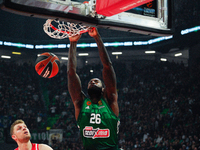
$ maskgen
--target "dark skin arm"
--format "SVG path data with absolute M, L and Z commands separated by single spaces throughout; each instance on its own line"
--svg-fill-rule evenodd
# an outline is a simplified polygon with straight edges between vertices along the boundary
M 82 103 L 84 99 L 84 95 L 82 93 L 81 82 L 79 77 L 76 72 L 77 61 L 76 54 L 77 43 L 81 36 L 82 35 L 77 35 L 73 37 L 69 37 L 70 42 L 70 46 L 68 56 L 67 72 L 68 78 L 68 89 L 73 103 L 75 108 L 75 117 L 77 121 L 78 117 L 82 104 Z
M 97 44 L 101 61 L 103 65 L 103 77 L 104 83 L 106 87 L 104 90 L 104 97 L 108 102 L 108 103 L 112 110 L 118 117 L 119 113 L 119 109 L 117 100 L 118 98 L 117 90 L 116 85 L 116 76 L 113 67 L 106 49 L 103 44 L 102 40 L 96 28 L 91 28 L 88 32 L 89 35 L 94 38 Z M 77 43 L 81 36 L 82 35 L 77 35 L 73 37 L 69 37 L 70 42 L 70 46 L 68 56 L 68 65 L 67 69 L 68 79 L 68 89 L 74 105 L 75 109 L 75 116 L 76 120 L 78 119 L 78 115 L 79 115 L 82 104 L 85 97 L 83 93 L 82 92 L 81 82 L 79 77 L 76 72 L 77 61 L 76 60 L 76 49 Z
M 110 58 L 106 49 L 101 38 L 101 37 L 98 32 L 96 28 L 91 28 L 88 32 L 89 35 L 94 38 L 97 44 L 100 58 L 103 66 L 103 80 L 106 88 L 104 90 L 104 97 L 108 102 L 108 103 L 112 110 L 115 114 L 117 117 L 119 114 L 119 109 L 117 100 L 118 98 L 116 83 L 116 77 L 115 72 L 112 65 Z

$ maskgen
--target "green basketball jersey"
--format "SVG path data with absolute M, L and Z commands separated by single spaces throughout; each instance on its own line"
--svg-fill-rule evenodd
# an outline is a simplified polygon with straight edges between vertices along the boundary
M 85 98 L 81 110 L 78 117 L 77 123 L 80 130 L 81 136 L 83 143 L 84 148 L 87 150 L 99 150 L 108 149 L 117 150 L 118 148 L 118 134 L 120 121 L 119 119 L 114 113 L 111 109 L 107 102 L 103 98 L 97 103 L 99 104 L 93 104 L 89 98 Z

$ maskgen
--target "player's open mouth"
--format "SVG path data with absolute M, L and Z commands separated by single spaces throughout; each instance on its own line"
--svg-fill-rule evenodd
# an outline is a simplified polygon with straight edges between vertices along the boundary
M 90 87 L 99 87 L 95 84 L 91 84 Z
M 24 134 L 28 134 L 28 131 L 27 131 L 25 132 L 24 133 Z

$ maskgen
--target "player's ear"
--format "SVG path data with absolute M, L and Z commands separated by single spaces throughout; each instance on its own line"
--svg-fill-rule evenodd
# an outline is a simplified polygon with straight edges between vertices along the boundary
M 16 135 L 12 135 L 12 137 L 11 135 L 12 139 L 16 141 L 17 138 Z

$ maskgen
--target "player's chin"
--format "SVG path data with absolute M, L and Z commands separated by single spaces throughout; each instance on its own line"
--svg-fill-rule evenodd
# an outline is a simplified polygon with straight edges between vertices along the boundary
M 27 138 L 25 139 L 31 139 L 31 135 L 29 134 L 28 133 L 25 137 Z
M 24 142 L 28 142 L 31 138 L 32 137 L 28 135 L 24 137 L 23 137 L 22 141 Z

